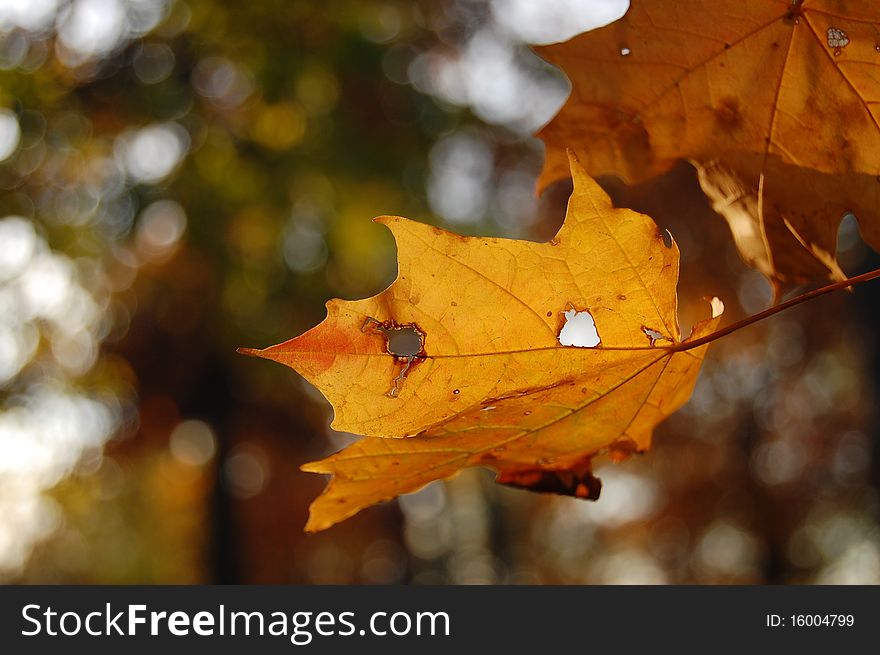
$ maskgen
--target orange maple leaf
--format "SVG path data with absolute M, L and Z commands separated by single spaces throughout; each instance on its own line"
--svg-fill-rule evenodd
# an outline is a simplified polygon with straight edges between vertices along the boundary
M 847 211 L 857 215 L 866 242 L 880 248 L 880 4 L 830 0 L 634 0 L 627 14 L 615 23 L 564 42 L 536 49 L 541 56 L 562 68 L 572 82 L 571 96 L 560 112 L 539 134 L 548 148 L 539 188 L 568 175 L 565 147 L 575 147 L 590 174 L 614 174 L 634 183 L 664 171 L 677 159 L 690 159 L 698 169 L 702 186 L 729 223 L 743 258 L 767 276 L 779 290 L 821 275 L 841 280 L 844 276 L 834 256 L 838 224 Z
M 590 458 L 605 450 L 621 456 L 648 448 L 654 426 L 685 403 L 692 390 L 706 346 L 690 348 L 681 339 L 676 315 L 679 254 L 676 244 L 647 216 L 612 206 L 608 197 L 572 157 L 573 192 L 563 226 L 549 243 L 460 236 L 400 217 L 376 218 L 393 232 L 398 246 L 398 277 L 385 291 L 364 300 L 327 302 L 327 319 L 303 335 L 264 350 L 242 350 L 293 367 L 323 392 L 336 410 L 332 428 L 369 436 L 325 460 L 305 465 L 304 470 L 334 475 L 327 489 L 312 505 L 307 531 L 322 530 L 368 506 L 449 476 L 466 466 L 483 465 L 498 470 L 500 483 L 595 498 L 599 487 L 590 474 Z M 594 322 L 593 347 L 562 345 L 559 337 L 568 317 Z M 690 339 L 706 336 L 716 327 L 722 304 L 713 298 L 712 317 L 696 325 Z

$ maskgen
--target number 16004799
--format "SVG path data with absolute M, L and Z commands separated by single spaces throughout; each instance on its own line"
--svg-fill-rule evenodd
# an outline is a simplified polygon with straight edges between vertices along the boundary
M 852 627 L 854 624 L 854 615 L 850 614 L 793 614 L 786 617 L 776 614 L 769 614 L 766 618 L 766 625 L 769 627 Z

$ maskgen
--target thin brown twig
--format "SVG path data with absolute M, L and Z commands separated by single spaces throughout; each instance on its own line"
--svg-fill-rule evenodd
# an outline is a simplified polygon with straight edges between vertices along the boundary
M 756 314 L 747 317 L 718 330 L 710 334 L 688 342 L 683 342 L 667 348 L 673 351 L 684 351 L 699 347 L 765 319 L 792 307 L 829 293 L 876 279 L 880 278 L 880 268 L 807 292 L 780 304 L 776 305 Z

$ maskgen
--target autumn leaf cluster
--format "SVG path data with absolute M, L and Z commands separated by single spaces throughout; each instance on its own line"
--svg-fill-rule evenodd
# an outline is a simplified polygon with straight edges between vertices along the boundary
M 834 256 L 838 223 L 847 212 L 857 216 L 865 241 L 880 249 L 880 7 L 841 0 L 684 0 L 634 0 L 626 16 L 609 25 L 537 51 L 564 71 L 573 86 L 568 102 L 539 134 L 547 149 L 538 189 L 571 175 L 574 187 L 563 226 L 549 243 L 465 237 L 399 217 L 378 218 L 394 235 L 398 249 L 398 277 L 385 291 L 365 300 L 327 302 L 327 318 L 310 331 L 274 347 L 244 352 L 288 364 L 321 390 L 334 407 L 333 428 L 365 436 L 359 442 L 303 470 L 333 475 L 327 488 L 312 506 L 307 530 L 321 530 L 369 506 L 450 476 L 471 465 L 495 469 L 499 483 L 595 499 L 601 486 L 592 475 L 591 459 L 602 454 L 618 460 L 649 447 L 653 428 L 687 401 L 721 313 L 721 301 L 711 298 L 706 318 L 682 339 L 677 318 L 678 247 L 648 216 L 614 206 L 591 176 L 615 174 L 631 184 L 656 176 L 681 159 L 691 161 L 715 210 L 726 220 L 743 259 L 769 279 L 779 296 L 796 286 L 822 278 L 846 278 Z M 587 316 L 596 334 L 588 347 L 561 343 L 560 335 L 567 319 Z

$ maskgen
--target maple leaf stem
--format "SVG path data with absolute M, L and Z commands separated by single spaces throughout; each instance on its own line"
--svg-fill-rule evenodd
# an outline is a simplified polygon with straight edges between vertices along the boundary
M 823 295 L 880 278 L 880 267 L 860 275 L 845 279 L 837 282 L 802 294 L 787 301 L 745 318 L 705 336 L 689 342 L 685 342 L 669 347 L 670 351 L 684 351 L 699 347 L 765 319 L 785 310 Z

